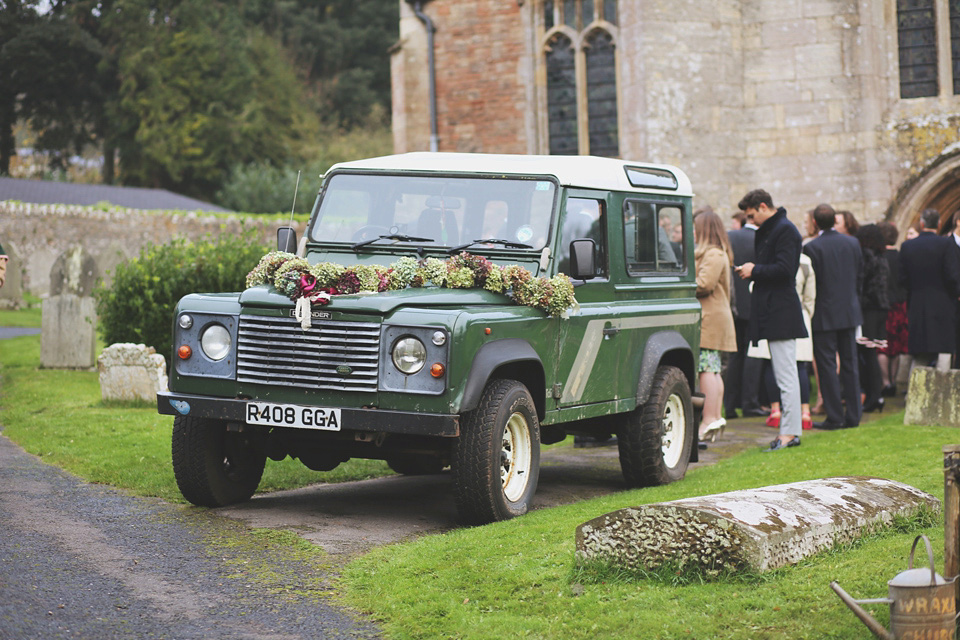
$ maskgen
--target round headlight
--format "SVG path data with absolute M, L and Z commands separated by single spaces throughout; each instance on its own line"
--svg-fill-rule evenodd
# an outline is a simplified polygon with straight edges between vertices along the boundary
M 406 337 L 397 341 L 393 347 L 392 358 L 395 365 L 400 371 L 406 374 L 412 374 L 416 373 L 422 369 L 425 363 L 426 357 L 426 349 L 422 342 L 416 338 L 412 337 Z
M 182 329 L 186 330 L 190 329 L 193 325 L 193 320 L 191 316 L 186 314 L 184 314 L 179 317 L 178 324 Z
M 217 361 L 221 360 L 229 353 L 231 346 L 231 337 L 226 328 L 218 324 L 212 324 L 204 330 L 201 339 L 201 347 L 205 355 L 212 360 Z

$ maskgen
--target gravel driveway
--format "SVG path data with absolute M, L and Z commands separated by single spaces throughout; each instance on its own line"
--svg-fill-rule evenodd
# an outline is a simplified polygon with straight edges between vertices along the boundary
M 369 621 L 330 602 L 328 580 L 334 570 L 323 553 L 310 553 L 285 544 L 272 544 L 268 536 L 256 536 L 237 522 L 204 510 L 130 497 L 118 491 L 86 483 L 37 460 L 0 435 L 0 638 L 6 640 L 69 638 L 271 639 L 378 638 L 378 629 Z

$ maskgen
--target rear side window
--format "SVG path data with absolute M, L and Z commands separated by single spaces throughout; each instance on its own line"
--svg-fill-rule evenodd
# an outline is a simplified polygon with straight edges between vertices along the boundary
M 681 272 L 685 263 L 683 238 L 684 234 L 682 208 L 674 204 L 627 200 L 624 204 L 624 231 L 625 255 L 628 273 L 632 275 L 638 275 L 653 272 Z

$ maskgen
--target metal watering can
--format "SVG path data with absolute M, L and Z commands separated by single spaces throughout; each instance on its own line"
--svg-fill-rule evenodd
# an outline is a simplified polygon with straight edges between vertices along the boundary
M 910 553 L 908 570 L 902 572 L 888 582 L 888 598 L 855 600 L 834 581 L 829 584 L 840 598 L 877 637 L 883 640 L 956 640 L 956 601 L 954 584 L 956 577 L 947 580 L 935 572 L 933 553 L 929 539 L 923 535 L 918 535 L 914 541 Z M 890 618 L 891 630 L 887 630 L 866 611 L 859 604 L 885 603 L 890 605 Z M 925 542 L 930 568 L 913 568 L 914 554 L 917 544 L 922 538 Z

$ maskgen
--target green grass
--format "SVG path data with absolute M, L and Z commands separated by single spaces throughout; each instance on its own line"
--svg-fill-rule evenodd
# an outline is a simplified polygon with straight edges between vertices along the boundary
M 174 479 L 171 457 L 172 417 L 159 415 L 154 405 L 131 403 L 103 403 L 97 372 L 40 369 L 40 335 L 34 335 L 0 341 L 0 424 L 5 435 L 29 452 L 90 482 L 106 484 L 125 489 L 138 495 L 160 497 L 170 501 L 183 501 Z M 268 461 L 259 492 L 299 487 L 321 482 L 340 482 L 386 475 L 392 473 L 383 461 L 352 460 L 329 472 L 313 472 L 297 461 L 288 458 L 280 462 Z M 39 309 L 4 313 L 0 321 L 4 326 L 39 326 Z M 15 318 L 7 313 L 21 314 Z
M 348 565 L 341 580 L 347 602 L 378 617 L 392 638 L 790 638 L 866 638 L 870 634 L 827 586 L 834 579 L 856 598 L 886 597 L 886 581 L 905 569 L 911 542 L 917 533 L 926 533 L 935 547 L 938 570 L 942 572 L 943 518 L 919 518 L 867 536 L 857 542 L 818 555 L 795 566 L 766 573 L 706 582 L 682 576 L 652 575 L 645 579 L 622 572 L 575 566 L 575 527 L 597 516 L 628 506 L 837 475 L 872 475 L 904 482 L 943 499 L 942 445 L 960 441 L 956 429 L 903 426 L 901 412 L 849 431 L 805 434 L 803 447 L 773 454 L 750 451 L 708 467 L 693 469 L 682 482 L 662 487 L 623 492 L 562 507 L 537 511 L 518 519 L 377 549 Z M 871 606 L 879 621 L 888 623 L 885 606 Z
M 41 328 L 41 320 L 40 299 L 28 293 L 24 293 L 24 298 L 22 308 L 15 310 L 4 310 L 0 311 L 0 327 L 24 327 Z
M 519 519 L 379 548 L 347 565 L 339 586 L 347 603 L 375 615 L 391 638 L 802 638 L 867 638 L 870 634 L 828 587 L 834 579 L 856 598 L 885 597 L 887 581 L 906 568 L 910 544 L 917 533 L 926 533 L 933 542 L 938 570 L 942 572 L 943 520 L 918 517 L 812 557 L 795 566 L 761 574 L 726 576 L 711 582 L 693 576 L 662 571 L 643 576 L 596 566 L 578 567 L 574 561 L 574 532 L 578 525 L 597 516 L 627 506 L 836 475 L 874 475 L 906 483 L 943 498 L 942 446 L 960 441 L 956 429 L 903 426 L 901 412 L 847 431 L 805 434 L 803 447 L 771 455 L 750 451 L 711 466 L 693 469 L 684 481 L 663 487 L 618 493 L 563 507 L 537 511 Z M 126 488 L 138 494 L 181 500 L 170 469 L 170 418 L 157 415 L 153 407 L 102 404 L 95 372 L 39 370 L 39 335 L 0 341 L 0 420 L 5 434 L 29 451 L 88 480 Z M 356 461 L 324 474 L 309 471 L 297 462 L 269 463 L 262 488 L 294 487 L 313 482 L 366 477 L 388 473 L 384 464 Z M 39 326 L 39 308 L 0 315 L 1 325 Z M 888 624 L 886 606 L 868 606 L 882 624 Z M 267 535 L 274 543 L 300 548 L 304 543 Z

